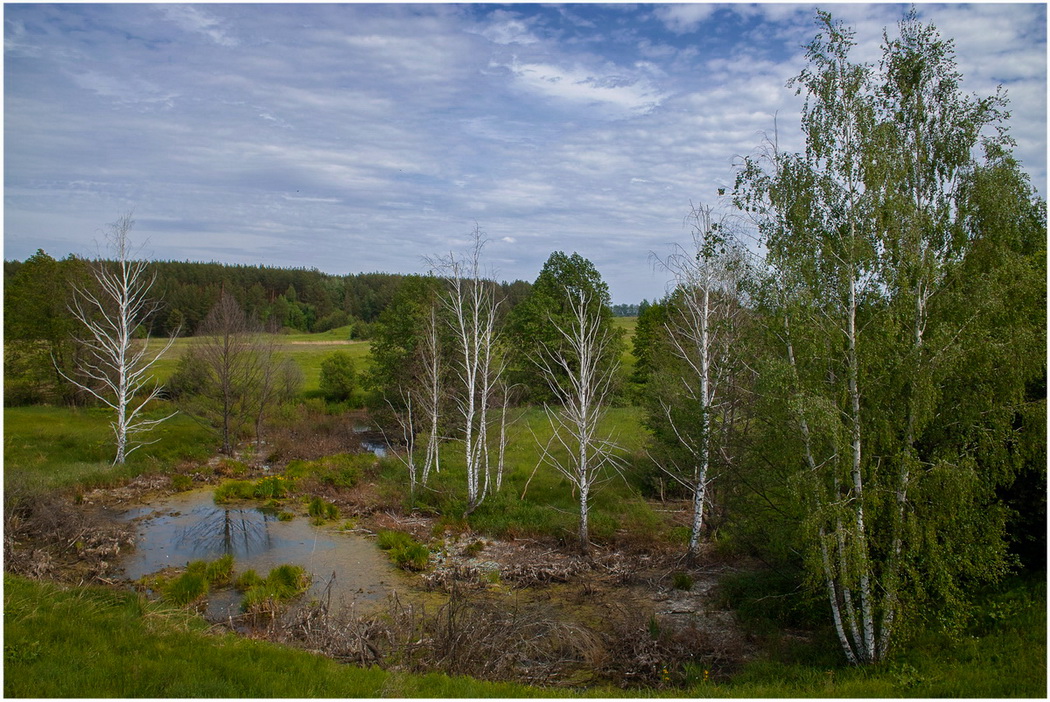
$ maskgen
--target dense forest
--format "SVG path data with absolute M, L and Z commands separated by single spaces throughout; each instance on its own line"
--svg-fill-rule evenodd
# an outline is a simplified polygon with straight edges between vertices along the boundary
M 368 338 L 368 324 L 375 321 L 388 304 L 405 276 L 391 273 L 370 273 L 331 275 L 314 270 L 198 262 L 156 261 L 151 264 L 151 272 L 157 276 L 153 294 L 165 302 L 163 307 L 145 323 L 151 336 L 192 335 L 225 290 L 235 298 L 248 315 L 278 327 L 307 332 L 322 332 L 351 324 L 354 338 Z M 50 291 L 63 293 L 72 281 L 84 279 L 84 262 L 70 256 L 56 262 L 41 249 L 26 261 L 4 261 L 5 312 L 13 311 L 11 305 L 24 304 L 21 295 L 47 293 L 40 285 L 42 276 L 57 276 Z M 527 292 L 528 284 L 522 281 L 501 284 L 501 290 L 511 306 Z M 26 333 L 16 327 L 4 329 L 6 338 L 18 338 Z M 62 307 L 57 305 L 53 313 L 63 315 Z M 9 318 L 25 317 L 18 313 L 4 315 Z
M 310 517 L 336 513 L 323 499 L 361 499 L 360 468 L 316 476 L 265 441 L 283 431 L 303 444 L 307 424 L 328 426 L 356 411 L 377 424 L 392 453 L 368 469 L 370 510 L 427 520 L 435 542 L 454 532 L 531 539 L 592 566 L 611 553 L 674 550 L 675 588 L 689 590 L 702 565 L 745 561 L 766 578 L 746 606 L 776 607 L 780 630 L 805 629 L 850 669 L 889 664 L 935 632 L 957 644 L 990 620 L 981 600 L 1018 574 L 1046 583 L 1046 205 L 1013 155 L 1004 95 L 964 96 L 949 44 L 911 12 L 884 46 L 878 67 L 852 62 L 853 33 L 824 13 L 794 86 L 804 98 L 802 152 L 785 153 L 769 142 L 739 164 L 733 188 L 718 200 L 690 207 L 690 240 L 652 256 L 675 284 L 662 300 L 614 308 L 600 270 L 580 254 L 552 251 L 533 282 L 498 283 L 484 278 L 485 235 L 475 225 L 472 249 L 429 259 L 427 275 L 327 275 L 314 271 L 170 262 L 56 260 L 41 251 L 24 262 L 5 262 L 5 403 L 111 406 L 119 466 L 149 432 L 179 411 L 210 431 L 214 451 L 233 462 L 247 445 L 261 463 L 247 497 L 285 497 L 271 466 L 311 487 Z M 616 641 L 656 641 L 639 679 L 657 687 L 698 660 L 700 645 L 675 647 L 654 618 L 616 632 Z M 279 344 L 280 330 L 318 333 L 345 327 L 368 347 L 356 360 L 343 348 L 319 359 L 317 388 L 304 393 L 302 363 Z M 161 339 L 190 334 L 164 391 L 139 379 L 152 362 L 127 330 Z M 425 571 L 440 548 L 406 539 L 388 547 L 406 570 Z M 132 225 L 127 218 L 113 231 L 121 252 Z M 150 420 L 134 418 L 150 402 Z M 161 304 L 134 306 L 148 295 Z

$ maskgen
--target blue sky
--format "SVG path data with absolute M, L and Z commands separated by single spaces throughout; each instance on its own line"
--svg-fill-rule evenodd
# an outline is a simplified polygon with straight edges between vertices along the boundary
M 476 220 L 489 239 L 485 257 L 495 278 L 533 280 L 551 250 L 576 251 L 593 261 L 609 284 L 615 303 L 662 296 L 667 277 L 650 265 L 649 252 L 663 255 L 689 235 L 683 223 L 691 202 L 714 204 L 717 188 L 733 184 L 735 159 L 754 151 L 776 123 L 781 148 L 799 150 L 798 99 L 784 84 L 804 67 L 804 45 L 815 34 L 814 5 L 728 5 L 84 4 L 70 5 L 4 4 L 4 258 L 21 260 L 41 247 L 54 256 L 95 255 L 105 224 L 133 210 L 136 238 L 151 258 L 308 267 L 336 274 L 368 271 L 425 272 L 422 258 L 463 249 Z M 919 5 L 919 15 L 954 40 L 964 91 L 987 96 L 1001 83 L 1008 91 L 1017 152 L 1040 194 L 1046 195 L 1046 6 L 1042 4 Z M 907 5 L 831 4 L 823 7 L 857 29 L 857 59 L 878 62 L 883 27 L 893 32 Z

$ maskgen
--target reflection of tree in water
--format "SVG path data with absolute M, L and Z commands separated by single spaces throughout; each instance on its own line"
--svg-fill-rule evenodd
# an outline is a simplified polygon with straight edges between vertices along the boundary
M 229 509 L 207 508 L 192 511 L 197 520 L 191 525 L 176 530 L 173 539 L 177 548 L 187 548 L 198 554 L 229 553 L 241 558 L 264 551 L 270 547 L 271 539 L 266 522 L 274 520 L 274 516 L 263 513 L 255 509 Z

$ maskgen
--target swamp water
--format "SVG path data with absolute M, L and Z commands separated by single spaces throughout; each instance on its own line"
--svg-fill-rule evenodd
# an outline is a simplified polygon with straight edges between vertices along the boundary
M 399 583 L 400 574 L 370 540 L 362 536 L 315 526 L 303 515 L 289 521 L 278 521 L 275 511 L 262 509 L 251 504 L 215 505 L 212 490 L 195 490 L 158 499 L 145 506 L 130 510 L 121 519 L 137 523 L 136 549 L 123 560 L 123 576 L 133 580 L 172 566 L 181 567 L 193 560 L 213 560 L 228 553 L 233 555 L 235 577 L 252 568 L 263 577 L 274 567 L 284 564 L 301 565 L 312 577 L 312 586 L 305 597 L 320 599 L 331 583 L 331 603 L 334 610 L 355 604 L 359 607 L 380 604 Z M 241 593 L 231 589 L 210 592 L 207 616 L 212 619 L 222 619 L 239 613 Z

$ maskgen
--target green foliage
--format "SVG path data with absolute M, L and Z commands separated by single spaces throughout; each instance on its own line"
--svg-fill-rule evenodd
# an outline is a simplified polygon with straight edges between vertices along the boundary
M 206 431 L 186 416 L 177 416 L 158 426 L 153 435 L 157 442 L 129 455 L 125 466 L 113 466 L 109 434 L 110 412 L 97 408 L 39 407 L 4 408 L 4 483 L 7 490 L 38 492 L 55 488 L 78 486 L 83 489 L 117 484 L 147 472 L 154 472 L 183 461 L 204 462 L 209 455 Z M 172 412 L 169 403 L 157 402 L 143 414 L 148 418 L 165 416 Z
M 391 530 L 380 530 L 377 534 L 377 546 L 383 550 L 389 550 L 405 546 L 411 544 L 413 540 L 410 534 L 403 532 Z
M 657 345 L 667 318 L 667 311 L 666 302 L 655 302 L 650 304 L 646 303 L 640 309 L 632 341 L 634 358 L 636 359 L 632 381 L 643 384 L 648 381 L 654 362 L 654 355 L 657 351 Z
M 213 632 L 205 620 L 150 603 L 135 593 L 97 588 L 67 588 L 5 575 L 4 586 L 4 697 L 197 698 L 298 698 L 319 697 L 374 698 L 395 694 L 412 697 L 522 697 L 546 694 L 542 689 L 509 684 L 485 683 L 466 678 L 433 674 L 421 676 L 342 664 L 322 656 L 240 636 Z
M 621 355 L 622 337 L 613 327 L 608 288 L 592 263 L 577 253 L 569 255 L 556 250 L 549 256 L 527 296 L 508 316 L 505 331 L 511 353 L 511 382 L 524 388 L 528 401 L 535 403 L 552 400 L 553 396 L 546 379 L 531 360 L 544 349 L 565 351 L 565 340 L 556 328 L 568 328 L 571 295 L 585 294 L 594 313 L 602 317 L 601 333 L 608 333 L 614 342 L 608 357 L 608 363 L 616 362 Z
M 338 507 L 334 504 L 316 496 L 308 502 L 308 515 L 313 518 L 315 523 L 321 523 L 332 520 L 337 519 L 339 514 Z
M 58 371 L 73 377 L 78 350 L 73 338 L 80 328 L 69 309 L 73 285 L 90 286 L 91 278 L 85 262 L 72 256 L 58 262 L 39 248 L 36 253 L 19 265 L 15 273 L 4 278 L 4 401 L 7 406 L 49 402 L 67 402 L 80 393 Z
M 234 587 L 238 590 L 244 592 L 254 587 L 260 586 L 265 583 L 265 579 L 260 576 L 254 569 L 248 569 L 239 576 L 234 583 Z
M 226 504 L 234 500 L 249 500 L 255 498 L 255 485 L 252 481 L 238 480 L 226 481 L 216 488 L 213 494 L 213 499 L 216 505 Z
M 177 473 L 172 475 L 171 480 L 172 488 L 177 491 L 182 492 L 192 489 L 193 485 L 193 479 L 189 476 Z
M 352 357 L 344 351 L 335 351 L 323 359 L 320 366 L 320 391 L 325 398 L 334 401 L 344 401 L 351 398 L 358 384 L 357 374 Z
M 254 496 L 258 499 L 278 499 L 286 497 L 288 493 L 288 481 L 282 476 L 276 475 L 263 478 L 256 482 L 254 489 Z
M 237 588 L 245 593 L 242 603 L 242 610 L 249 612 L 257 611 L 261 607 L 268 607 L 291 600 L 306 591 L 310 585 L 310 576 L 300 565 L 283 564 L 271 570 L 264 580 L 252 570 L 246 572 L 237 580 Z

